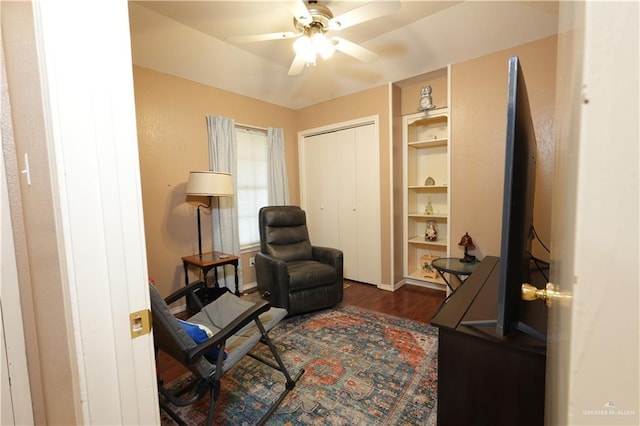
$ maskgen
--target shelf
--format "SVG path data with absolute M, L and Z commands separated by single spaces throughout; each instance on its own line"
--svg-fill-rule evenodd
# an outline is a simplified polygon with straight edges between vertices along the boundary
M 448 120 L 448 107 L 438 108 L 417 113 L 411 114 L 413 118 L 407 122 L 408 127 L 417 127 L 429 125 L 435 122 L 440 122 Z
M 451 190 L 449 186 L 451 182 L 450 166 L 451 158 L 451 136 L 449 114 L 450 110 L 446 107 L 405 115 L 402 119 L 402 138 L 403 172 L 402 188 L 403 196 L 403 274 L 406 279 L 416 284 L 446 289 L 446 282 L 439 277 L 435 278 L 424 277 L 420 265 L 422 255 L 431 255 L 439 257 L 447 257 L 449 253 L 449 243 L 451 216 L 450 202 Z M 425 241 L 425 234 L 431 223 L 435 221 L 438 231 L 435 235 L 429 230 L 430 235 L 438 236 L 437 241 Z M 423 185 L 428 181 L 436 185 Z M 426 211 L 436 213 L 427 215 Z
M 448 138 L 439 138 L 441 139 L 422 140 L 418 141 L 408 142 L 408 146 L 412 148 L 433 148 L 438 147 L 447 146 L 448 142 Z
M 448 218 L 449 217 L 445 214 L 436 214 L 426 215 L 428 214 L 421 213 L 411 212 L 413 213 L 408 213 L 408 217 L 412 218 L 421 219 L 442 219 L 447 220 Z
M 409 191 L 410 190 L 425 191 L 435 191 L 446 190 L 448 189 L 448 185 L 444 184 L 440 185 L 431 185 L 427 186 L 423 185 L 412 185 L 408 186 Z
M 408 278 L 419 281 L 434 283 L 446 286 L 446 284 L 444 280 L 438 275 L 438 277 L 436 278 L 432 278 L 424 277 L 419 269 L 417 269 L 413 271 L 405 278 Z
M 411 244 L 428 245 L 446 247 L 448 242 L 444 239 L 439 239 L 436 241 L 426 241 L 425 242 L 424 237 L 420 236 L 419 238 L 418 236 L 410 238 L 408 242 Z

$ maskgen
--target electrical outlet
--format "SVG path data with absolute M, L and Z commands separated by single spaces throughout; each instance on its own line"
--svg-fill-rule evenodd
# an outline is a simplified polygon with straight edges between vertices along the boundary
M 251 256 L 253 257 L 250 257 L 249 262 L 250 267 L 255 267 L 255 256 Z

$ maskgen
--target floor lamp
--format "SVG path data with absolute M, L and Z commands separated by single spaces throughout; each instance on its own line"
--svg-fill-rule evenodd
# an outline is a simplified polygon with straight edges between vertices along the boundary
M 197 210 L 198 240 L 199 256 L 202 256 L 201 225 L 200 212 L 200 207 L 211 208 L 211 197 L 233 196 L 233 184 L 231 175 L 227 173 L 208 171 L 191 171 L 186 190 L 187 195 L 194 196 L 204 196 L 208 197 L 208 205 L 203 205 L 199 204 Z

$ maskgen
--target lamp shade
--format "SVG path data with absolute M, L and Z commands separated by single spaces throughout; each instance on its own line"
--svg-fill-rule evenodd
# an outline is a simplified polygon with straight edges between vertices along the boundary
M 186 193 L 189 195 L 202 196 L 233 196 L 233 184 L 231 175 L 227 173 L 208 171 L 191 171 L 187 185 Z
M 475 249 L 475 246 L 471 237 L 468 233 L 465 233 L 464 237 L 463 235 L 458 245 L 459 245 L 471 250 Z

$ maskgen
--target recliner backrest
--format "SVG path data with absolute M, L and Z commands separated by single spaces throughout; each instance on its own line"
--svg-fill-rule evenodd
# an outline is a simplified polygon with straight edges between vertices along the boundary
M 153 284 L 149 284 L 151 307 L 153 322 L 153 328 L 154 342 L 157 348 L 161 349 L 185 365 L 192 371 L 202 377 L 207 377 L 212 374 L 215 367 L 203 358 L 202 358 L 191 364 L 186 364 L 186 352 L 198 345 L 193 340 L 184 330 L 171 312 L 168 306 Z
M 306 224 L 306 214 L 299 206 L 268 206 L 260 209 L 259 214 L 259 220 L 261 247 L 261 252 L 268 255 L 278 258 L 286 262 L 312 259 L 312 249 Z

